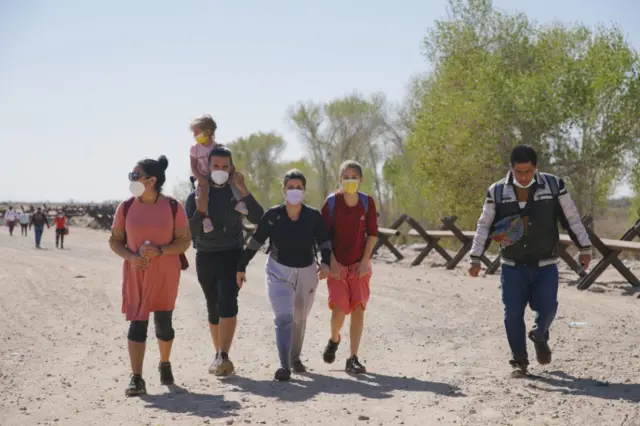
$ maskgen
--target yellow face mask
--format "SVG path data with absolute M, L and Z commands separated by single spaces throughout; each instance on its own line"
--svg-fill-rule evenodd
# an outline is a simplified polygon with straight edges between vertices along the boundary
M 356 194 L 359 188 L 359 180 L 355 179 L 349 179 L 347 180 L 343 180 L 342 182 L 342 186 L 344 193 L 349 194 Z
M 197 133 L 199 134 L 195 135 L 195 139 L 198 144 L 203 144 L 203 145 L 209 142 L 209 138 L 207 134 L 203 132 L 204 133 Z

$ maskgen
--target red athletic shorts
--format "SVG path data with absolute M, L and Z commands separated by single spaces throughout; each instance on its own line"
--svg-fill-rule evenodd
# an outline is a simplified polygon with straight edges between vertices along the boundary
M 338 279 L 330 277 L 327 278 L 327 282 L 329 297 L 328 304 L 330 309 L 337 307 L 349 315 L 359 304 L 365 309 L 370 296 L 370 281 L 372 273 L 371 262 L 369 262 L 369 273 L 359 278 L 359 262 L 348 267 L 340 265 L 340 275 Z

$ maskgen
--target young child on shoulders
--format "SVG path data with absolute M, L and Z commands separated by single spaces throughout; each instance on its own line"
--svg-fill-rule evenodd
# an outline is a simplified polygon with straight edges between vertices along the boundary
M 196 193 L 197 198 L 203 197 L 208 205 L 208 198 L 210 185 L 209 154 L 216 146 L 223 145 L 215 142 L 215 132 L 218 126 L 210 115 L 204 115 L 192 121 L 190 127 L 196 142 L 190 149 L 190 164 L 192 173 L 197 182 Z M 231 191 L 238 202 L 234 209 L 244 215 L 249 214 L 245 203 L 241 199 L 241 193 L 230 179 Z M 203 228 L 204 232 L 210 232 L 214 229 L 207 210 L 207 213 L 203 221 Z

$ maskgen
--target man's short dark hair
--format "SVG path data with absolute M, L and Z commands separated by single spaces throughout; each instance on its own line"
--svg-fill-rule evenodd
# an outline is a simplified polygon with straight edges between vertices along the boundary
M 524 144 L 520 144 L 515 146 L 512 150 L 510 160 L 512 168 L 516 164 L 531 163 L 532 165 L 537 167 L 537 154 L 533 147 L 529 145 Z
M 215 146 L 209 155 L 209 161 L 210 161 L 212 157 L 218 157 L 229 158 L 230 160 L 230 164 L 233 165 L 233 161 L 232 154 L 231 150 L 223 146 Z

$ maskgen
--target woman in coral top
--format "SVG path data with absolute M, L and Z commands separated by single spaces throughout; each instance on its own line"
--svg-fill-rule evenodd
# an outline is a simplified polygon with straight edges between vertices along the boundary
M 63 212 L 59 211 L 54 219 L 55 225 L 55 236 L 56 248 L 64 249 L 64 237 L 67 232 L 67 220 Z
M 163 195 L 161 191 L 166 179 L 165 172 L 168 166 L 167 157 L 161 156 L 158 160 L 146 159 L 139 162 L 129 174 L 130 188 L 133 197 L 119 205 L 116 211 L 110 239 L 110 248 L 123 259 L 122 311 L 130 323 L 128 334 L 128 348 L 132 372 L 131 380 L 125 392 L 128 397 L 146 394 L 146 384 L 142 377 L 142 371 L 150 312 L 154 313 L 155 332 L 158 340 L 160 355 L 159 373 L 162 385 L 171 385 L 174 381 L 169 359 L 175 333 L 172 324 L 172 315 L 175 305 L 182 266 L 180 256 L 189 248 L 191 238 L 186 215 L 183 206 L 175 200 Z

